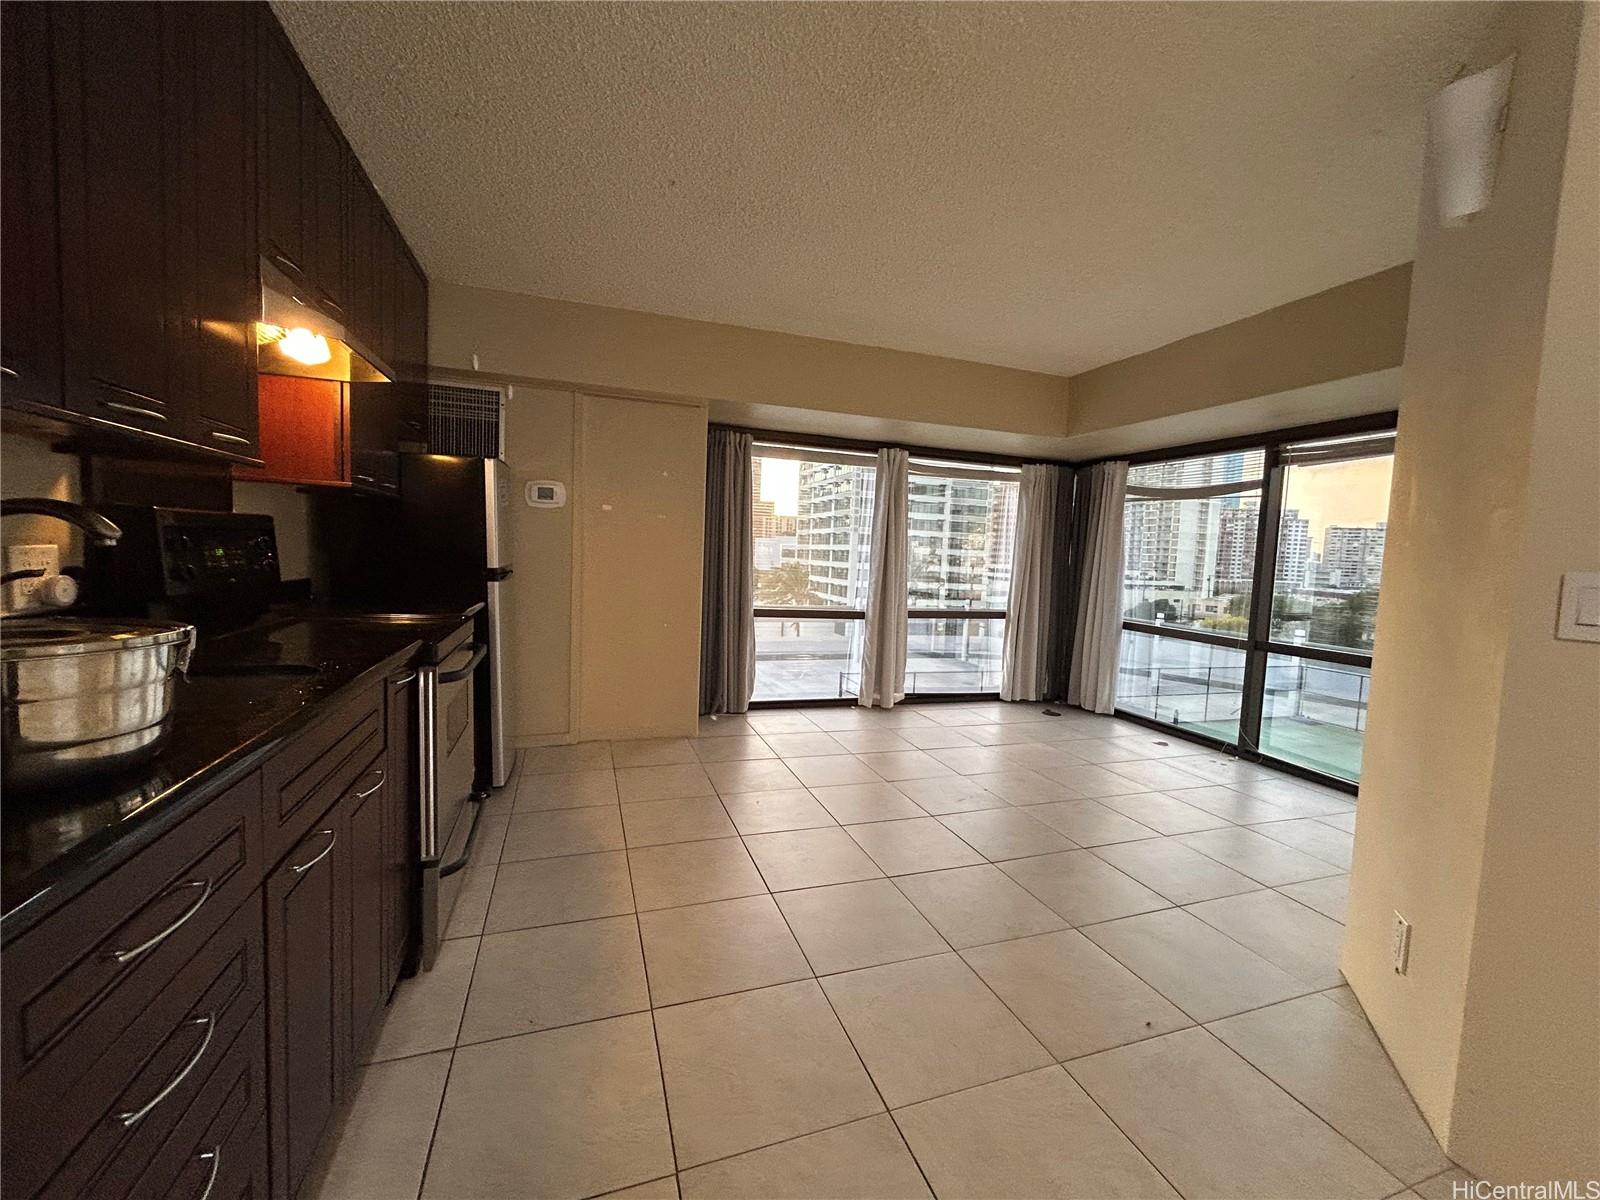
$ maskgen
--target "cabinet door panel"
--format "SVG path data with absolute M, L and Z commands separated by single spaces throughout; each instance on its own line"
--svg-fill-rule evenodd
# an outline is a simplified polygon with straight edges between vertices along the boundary
M 305 104 L 309 153 L 303 165 L 306 194 L 302 202 L 308 219 L 307 234 L 308 272 L 320 308 L 341 320 L 346 316 L 344 187 L 346 174 L 346 152 L 342 136 L 331 116 L 314 96 L 308 95 Z
M 384 886 L 385 867 L 384 810 L 388 800 L 387 765 L 380 765 L 370 776 L 358 781 L 343 803 L 347 811 L 342 823 L 348 829 L 350 882 L 349 894 L 349 965 L 350 975 L 349 1058 L 354 1062 L 364 1050 L 390 990 L 386 976 Z
M 258 85 L 260 89 L 258 137 L 259 182 L 259 231 L 262 253 L 294 279 L 299 280 L 308 263 L 302 184 L 305 127 L 302 115 L 302 78 L 299 66 L 269 11 L 262 6 L 258 40 L 260 66 Z
M 275 1191 L 292 1196 L 301 1183 L 327 1121 L 341 1095 L 345 1062 L 347 991 L 344 966 L 345 924 L 342 914 L 348 852 L 336 807 L 290 852 L 266 882 L 271 1113 L 272 1117 Z
M 416 718 L 417 674 L 410 670 L 390 682 L 388 700 L 388 778 L 384 808 L 384 895 L 386 952 L 385 975 L 390 988 L 406 968 L 415 926 L 414 912 L 417 901 L 417 800 L 416 796 L 418 751 Z
M 179 376 L 174 351 L 179 343 L 179 318 L 167 277 L 173 261 L 170 194 L 178 169 L 174 114 L 162 84 L 176 69 L 162 5 L 150 3 L 55 5 L 50 11 L 57 106 L 68 407 L 139 428 L 171 432 L 170 393 Z

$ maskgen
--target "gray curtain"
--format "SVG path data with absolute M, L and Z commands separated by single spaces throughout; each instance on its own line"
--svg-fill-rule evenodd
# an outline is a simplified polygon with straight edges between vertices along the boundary
M 754 685 L 755 661 L 752 502 L 753 498 L 752 435 L 713 427 L 708 436 L 703 568 L 700 713 L 741 713 L 747 711 Z
M 903 449 L 885 448 L 878 452 L 875 484 L 868 600 L 866 614 L 859 706 L 888 708 L 904 698 L 907 624 L 909 454 Z
M 1047 688 L 1048 652 L 1052 642 L 1052 624 L 1057 614 L 1054 592 L 1058 522 L 1058 498 L 1063 471 L 1053 464 L 1030 464 L 1022 466 L 1019 486 L 1012 573 L 1004 635 L 1000 689 L 1003 701 L 1036 701 L 1044 698 Z
M 1084 484 L 1079 493 L 1079 504 L 1085 507 L 1085 540 L 1078 571 L 1078 590 L 1072 653 L 1068 669 L 1066 702 L 1095 712 L 1110 714 L 1114 709 L 1121 630 L 1121 601 L 1123 566 L 1123 520 L 1128 463 L 1108 462 L 1095 465 L 1079 475 Z

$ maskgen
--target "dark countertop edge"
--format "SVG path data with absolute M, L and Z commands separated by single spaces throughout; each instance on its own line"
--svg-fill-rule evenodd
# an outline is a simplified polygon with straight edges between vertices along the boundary
M 305 706 L 176 787 L 175 793 L 149 815 L 132 823 L 120 837 L 76 864 L 65 876 L 30 896 L 0 916 L 0 947 L 23 935 L 206 804 L 230 786 L 245 778 L 299 731 L 335 705 L 350 698 L 416 658 L 424 645 L 422 638 L 414 638 L 403 647 L 370 666 L 336 690 Z

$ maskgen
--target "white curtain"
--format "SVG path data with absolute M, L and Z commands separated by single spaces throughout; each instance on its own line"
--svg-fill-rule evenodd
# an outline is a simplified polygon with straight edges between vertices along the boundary
M 903 449 L 883 448 L 877 455 L 869 583 L 859 705 L 888 708 L 904 698 L 907 624 L 909 454 Z
M 704 529 L 700 713 L 741 713 L 748 710 L 755 674 L 752 435 L 738 431 L 713 428 L 708 437 L 705 525 Z
M 1044 698 L 1051 625 L 1055 614 L 1053 582 L 1061 469 L 1051 464 L 1028 464 L 1021 467 L 1010 592 L 1004 634 L 1000 692 L 1003 701 L 1036 701 Z
M 1109 714 L 1114 710 L 1121 628 L 1121 601 L 1123 566 L 1123 523 L 1128 467 L 1127 462 L 1107 462 L 1090 467 L 1081 477 L 1084 484 L 1079 497 L 1087 506 L 1085 544 L 1082 548 L 1075 630 L 1067 686 L 1067 702 L 1095 712 Z

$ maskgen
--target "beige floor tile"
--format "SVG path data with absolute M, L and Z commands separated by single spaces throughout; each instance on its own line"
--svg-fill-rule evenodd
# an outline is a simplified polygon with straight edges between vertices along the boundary
M 1023 743 L 1008 745 L 1000 748 L 1000 756 L 1008 765 L 1008 770 L 1038 770 L 1049 767 L 1061 767 L 1075 765 L 1082 761 L 1058 744 L 1030 740 Z M 1023 732 L 1032 733 L 1034 726 L 1023 726 Z
M 962 957 L 1058 1060 L 1071 1059 L 1192 1025 L 1188 1017 L 1078 931 L 1064 930 L 963 950 Z
M 470 1043 L 649 1009 L 650 1004 L 635 918 L 630 915 L 487 935 L 481 943 L 458 1041 Z
M 834 756 L 847 753 L 847 749 L 831 735 L 822 732 L 770 734 L 764 739 L 772 750 L 780 757 L 785 759 L 815 756 Z
M 902 733 L 886 728 L 860 729 L 836 732 L 833 736 L 843 752 L 855 754 L 907 751 L 917 749 Z
M 738 761 L 769 760 L 776 758 L 776 752 L 771 749 L 762 738 L 752 735 L 737 735 L 703 738 L 693 744 L 697 757 L 704 764 Z
M 759 791 L 783 790 L 801 787 L 800 781 L 781 760 L 742 760 L 705 764 L 705 770 L 717 792 L 722 795 Z
M 1004 753 L 1004 747 L 994 746 L 974 746 L 931 750 L 927 752 L 936 760 L 950 769 L 962 775 L 1000 772 L 1015 768 L 1016 764 L 1009 760 Z
M 1318 1115 L 1402 1182 L 1415 1184 L 1450 1168 L 1451 1163 L 1443 1154 L 1367 1021 L 1324 995 L 1312 995 L 1225 1019 L 1209 1027 L 1216 1036 Z
M 1261 889 L 1257 882 L 1174 840 L 1162 839 L 1095 847 L 1095 854 L 1176 904 L 1186 904 Z
M 812 793 L 840 824 L 856 824 L 868 822 L 923 817 L 927 813 L 892 784 L 880 781 L 876 783 L 857 784 L 813 789 Z
M 1226 786 L 1213 785 L 1196 788 L 1174 789 L 1170 794 L 1187 804 L 1213 814 L 1234 825 L 1247 825 L 1261 821 L 1284 819 L 1282 811 L 1268 802 L 1247 796 Z
M 1356 816 L 1356 811 L 1332 814 L 1317 817 L 1316 820 L 1351 835 L 1355 834 Z
M 1072 925 L 1082 925 L 1167 908 L 1170 904 L 1163 898 L 1083 849 L 1057 854 L 1007 861 L 999 865 L 1003 871 Z
M 743 715 L 722 714 L 701 716 L 699 720 L 699 738 L 703 740 L 731 736 L 753 736 L 753 731 Z
M 891 881 L 879 879 L 778 893 L 775 899 L 818 976 L 946 952 L 947 943 Z
M 1275 775 L 1271 778 L 1244 781 L 1234 785 L 1235 789 L 1245 794 L 1274 804 L 1283 810 L 1287 819 L 1301 819 L 1330 814 L 1352 811 L 1356 805 L 1351 797 L 1309 784 Z
M 736 836 L 737 831 L 719 799 L 713 795 L 622 804 L 621 813 L 628 847 L 645 846 Z
M 930 721 L 942 727 L 960 727 L 995 724 L 991 718 L 968 707 L 942 704 L 929 706 L 924 713 Z
M 886 965 L 825 977 L 821 983 L 889 1107 L 895 1108 L 1051 1063 L 1048 1053 L 957 955 L 951 954 Z
M 883 873 L 843 828 L 819 828 L 752 835 L 743 840 L 771 891 L 814 887 L 880 877 Z
M 1266 1200 L 1326 1200 L 1327 1196 L 1385 1198 L 1401 1188 L 1398 1181 L 1208 1033 L 1196 1028 L 1112 1050 L 1067 1065 L 1072 1075 L 1174 1186 L 1187 1197 L 1251 1197 Z
M 763 895 L 647 912 L 638 920 L 648 966 L 651 1003 L 657 1007 L 808 978 L 812 971 L 771 896 Z
M 1174 765 L 1219 785 L 1229 785 L 1247 780 L 1273 777 L 1275 773 L 1270 769 L 1245 762 L 1235 757 L 1219 754 L 1197 754 L 1173 759 Z
M 1304 994 L 1313 989 L 1183 910 L 1166 910 L 1084 927 L 1081 931 L 1195 1020 L 1205 1022 Z
M 433 968 L 400 982 L 383 1017 L 383 1025 L 365 1061 L 375 1062 L 446 1049 L 455 1045 L 481 939 L 475 937 L 443 940 Z
M 1166 737 L 1147 731 L 1135 733 L 1123 729 L 1114 737 L 1098 740 L 1080 740 L 1073 742 L 1072 752 L 1088 762 L 1111 764 L 1170 759 L 1185 756 L 1193 749 L 1193 744 L 1176 737 Z
M 1065 921 L 993 865 L 982 865 L 903 876 L 895 880 L 896 885 L 951 945 L 956 949 L 1063 928 Z
M 1036 729 L 1032 725 L 1022 724 L 1004 725 L 992 722 L 987 724 L 960 727 L 960 731 L 967 737 L 969 744 L 987 747 L 1018 745 L 1035 740 Z
M 951 777 L 897 781 L 892 785 L 928 813 L 936 815 L 1005 807 L 1005 801 L 969 778 Z
M 497 870 L 496 864 L 489 862 L 479 865 L 475 862 L 462 872 L 463 880 L 454 906 L 446 924 L 444 938 L 449 939 L 478 936 L 482 933 L 490 902 Z
M 1298 819 L 1289 821 L 1260 824 L 1253 827 L 1256 832 L 1331 864 L 1338 870 L 1348 872 L 1351 868 L 1353 856 L 1353 835 L 1314 819 Z
M 523 776 L 539 774 L 578 772 L 599 769 L 609 769 L 613 766 L 609 742 L 600 741 L 565 745 L 528 748 L 521 753 L 520 771 Z
M 1157 832 L 1135 820 L 1113 810 L 1096 800 L 1084 799 L 1025 806 L 1028 813 L 1082 846 L 1097 846 L 1159 837 Z
M 1148 760 L 1108 764 L 1108 770 L 1145 785 L 1148 790 L 1160 792 L 1204 786 L 1208 781 L 1201 777 L 1188 773 L 1170 761 Z
M 1035 771 L 1019 768 L 1000 772 L 984 773 L 968 777 L 972 781 L 1010 804 L 1019 806 L 1040 804 L 1082 798 L 1073 789 L 1049 779 Z
M 806 714 L 816 728 L 832 733 L 849 732 L 885 728 L 879 720 L 883 714 L 881 710 L 870 710 L 852 706 L 831 706 L 806 710 Z
M 1366 1021 L 1366 1014 L 1359 1000 L 1348 985 L 1343 985 L 1318 993 Z
M 1413 1190 L 1422 1200 L 1458 1200 L 1462 1193 L 1455 1191 L 1458 1185 L 1465 1186 L 1474 1182 L 1475 1177 L 1461 1168 L 1453 1168 L 1426 1181 L 1416 1184 Z
M 520 780 L 513 806 L 515 812 L 616 804 L 618 797 L 615 772 L 608 769 L 524 775 Z
M 899 780 L 954 777 L 955 773 L 931 757 L 927 752 L 920 750 L 903 750 L 859 755 L 860 760 L 879 776 L 888 780 Z
M 595 1200 L 681 1200 L 676 1176 L 668 1176 L 660 1179 L 605 1193 Z
M 663 765 L 694 764 L 699 761 L 690 740 L 682 738 L 649 738 L 611 743 L 611 755 L 615 768 L 628 768 Z
M 894 1117 L 941 1200 L 986 1200 L 993 1197 L 1064 1198 L 1099 1200 L 1116 1197 L 1177 1197 L 1167 1183 L 1063 1069 L 1050 1067 L 896 1110 Z
M 500 856 L 500 860 L 510 862 L 619 849 L 624 845 L 621 817 L 615 805 L 516 813 L 511 816 Z
M 829 812 L 805 789 L 787 789 L 779 791 L 740 793 L 722 798 L 724 807 L 740 834 L 750 834 L 809 828 L 829 827 L 837 824 Z
M 423 1195 L 438 1200 L 500 1200 L 508 1196 L 582 1197 L 665 1176 L 674 1170 L 673 1154 L 650 1015 L 635 1014 L 461 1048 L 456 1052 L 429 1161 Z
M 1186 803 L 1180 798 L 1160 792 L 1147 792 L 1124 796 L 1104 797 L 1098 802 L 1155 830 L 1164 835 L 1171 835 L 1231 826 L 1224 818 Z
M 1345 920 L 1349 897 L 1350 875 L 1335 875 L 1324 878 L 1282 885 L 1277 890 L 1293 899 L 1342 924 Z
M 818 1200 L 913 1200 L 930 1196 L 923 1177 L 890 1117 L 880 1115 L 685 1171 L 680 1182 L 683 1200 Z
M 1344 926 L 1270 889 L 1190 905 L 1188 911 L 1292 975 L 1319 989 L 1339 986 L 1343 981 L 1339 965 Z
M 1099 766 L 1086 763 L 1079 765 L 1046 768 L 1040 772 L 1047 778 L 1071 788 L 1079 797 L 1092 798 L 1149 791 L 1147 787 Z M 1066 743 L 1069 749 L 1079 743 Z
M 880 1112 L 883 1105 L 816 981 L 810 980 L 660 1009 L 655 1017 L 680 1170 Z
M 624 914 L 634 911 L 629 885 L 628 865 L 623 852 L 618 851 L 502 864 L 499 868 L 485 926 L 488 933 Z
M 616 773 L 619 799 L 625 803 L 705 796 L 713 796 L 715 791 L 704 767 L 697 763 L 675 765 L 638 767 L 619 769 Z
M 738 837 L 636 848 L 627 851 L 635 901 L 640 911 L 761 894 L 768 890 Z
M 1004 808 L 946 815 L 939 818 L 940 822 L 991 861 L 996 861 L 1059 852 L 1076 848 L 1073 842 L 1020 809 Z
M 933 725 L 926 728 L 913 728 L 900 731 L 899 736 L 912 747 L 926 750 L 964 746 L 976 744 L 968 734 L 959 729 Z M 894 750 L 900 747 L 886 747 Z
M 449 1053 L 436 1053 L 375 1064 L 361 1071 L 354 1095 L 337 1130 L 337 1153 L 327 1155 L 321 1178 L 307 1181 L 299 1194 L 307 1200 L 416 1200 L 451 1062 Z
M 819 727 L 809 717 L 806 713 L 793 710 L 769 709 L 753 711 L 746 714 L 746 719 L 752 728 L 759 734 L 807 733 L 818 731 Z
M 1267 886 L 1274 886 L 1327 876 L 1338 872 L 1335 866 L 1264 836 L 1254 826 L 1210 830 L 1197 833 L 1180 835 L 1175 840 Z
M 862 760 L 848 753 L 824 757 L 799 758 L 785 761 L 791 772 L 807 787 L 819 787 L 871 783 L 882 778 Z
M 980 854 L 932 817 L 851 825 L 845 830 L 869 855 L 884 873 L 890 876 L 984 863 Z

